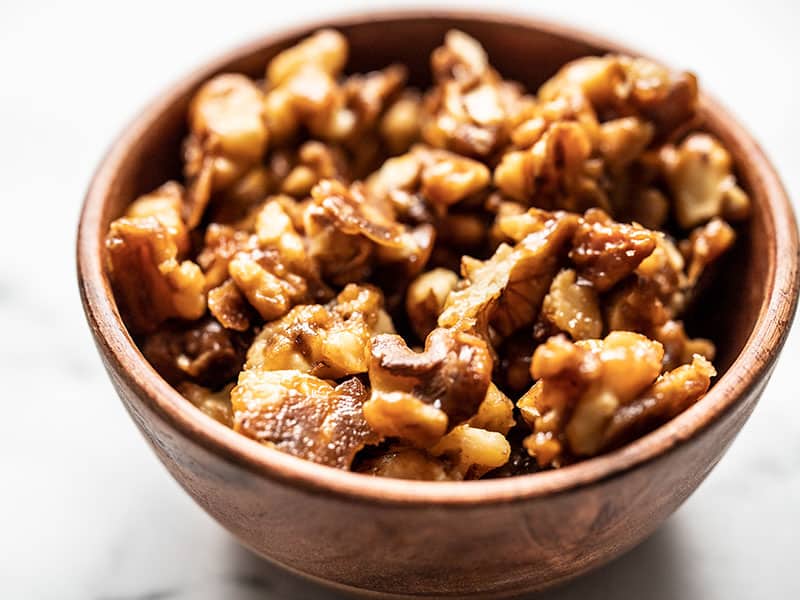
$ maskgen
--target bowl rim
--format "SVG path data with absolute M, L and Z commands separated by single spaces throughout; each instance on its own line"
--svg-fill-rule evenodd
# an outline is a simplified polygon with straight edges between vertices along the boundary
M 740 354 L 700 401 L 664 425 L 617 450 L 560 469 L 500 479 L 459 482 L 427 482 L 374 477 L 320 465 L 262 445 L 207 417 L 160 377 L 137 348 L 118 314 L 104 266 L 103 249 L 104 232 L 99 229 L 105 199 L 113 186 L 114 175 L 134 143 L 175 99 L 235 59 L 324 27 L 339 27 L 402 20 L 460 20 L 532 28 L 553 36 L 570 38 L 615 52 L 642 54 L 601 36 L 544 19 L 510 13 L 462 10 L 410 9 L 339 15 L 267 33 L 207 61 L 168 87 L 125 126 L 97 167 L 85 197 L 78 226 L 77 249 L 78 284 L 86 317 L 110 375 L 118 377 L 163 420 L 204 449 L 251 472 L 312 493 L 334 495 L 354 501 L 407 506 L 434 505 L 466 507 L 528 500 L 595 484 L 651 462 L 693 438 L 734 407 L 750 391 L 765 381 L 787 336 L 797 304 L 800 275 L 798 268 L 798 232 L 790 201 L 773 166 L 755 140 L 718 101 L 701 92 L 701 102 L 720 119 L 726 131 L 749 159 L 748 168 L 767 203 L 765 226 L 770 235 L 768 269 L 758 317 Z

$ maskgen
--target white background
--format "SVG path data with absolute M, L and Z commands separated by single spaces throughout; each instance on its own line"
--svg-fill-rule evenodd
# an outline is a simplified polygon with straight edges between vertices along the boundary
M 313 598 L 323 593 L 274 570 L 245 552 L 179 489 L 145 446 L 116 399 L 91 342 L 79 304 L 73 265 L 75 227 L 82 195 L 94 167 L 116 132 L 146 101 L 185 70 L 248 37 L 323 15 L 377 6 L 378 2 L 170 2 L 0 1 L 0 373 L 4 391 L 0 416 L 0 597 L 69 599 L 198 598 Z M 619 561 L 545 598 L 685 599 L 800 598 L 800 409 L 797 377 L 800 364 L 800 330 L 796 329 L 759 407 L 724 460 L 695 495 L 651 539 Z M 673 64 L 695 70 L 704 85 L 722 99 L 748 125 L 776 163 L 792 196 L 800 198 L 798 150 L 800 139 L 800 18 L 793 2 L 585 2 L 461 2 L 456 5 L 545 15 L 613 36 Z

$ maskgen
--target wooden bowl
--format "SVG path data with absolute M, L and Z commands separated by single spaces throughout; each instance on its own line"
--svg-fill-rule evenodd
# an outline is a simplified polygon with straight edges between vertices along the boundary
M 187 103 L 202 81 L 221 71 L 236 71 L 259 77 L 274 54 L 322 26 L 335 26 L 348 37 L 351 47 L 350 70 L 363 72 L 398 60 L 408 64 L 414 84 L 427 84 L 429 55 L 449 28 L 460 28 L 482 41 L 498 71 L 534 89 L 567 61 L 584 55 L 632 51 L 582 32 L 534 20 L 496 15 L 424 11 L 359 16 L 310 25 L 254 41 L 197 70 L 161 95 L 121 133 L 98 169 L 86 197 L 80 223 L 77 252 L 80 289 L 89 325 L 115 388 L 134 421 L 171 474 L 203 508 L 249 548 L 287 568 L 343 589 L 402 595 L 508 595 L 544 588 L 603 564 L 645 539 L 686 499 L 714 467 L 752 411 L 768 379 L 787 334 L 798 297 L 798 232 L 786 194 L 772 166 L 752 137 L 717 102 L 704 95 L 701 102 L 707 129 L 721 138 L 735 157 L 740 181 L 753 197 L 755 211 L 722 269 L 717 286 L 703 301 L 693 331 L 711 336 L 718 343 L 721 376 L 700 402 L 661 428 L 612 453 L 558 470 L 500 480 L 436 483 L 376 478 L 320 466 L 260 445 L 206 417 L 165 382 L 143 358 L 120 319 L 104 270 L 103 241 L 108 225 L 138 195 L 179 174 L 179 145 L 184 134 Z

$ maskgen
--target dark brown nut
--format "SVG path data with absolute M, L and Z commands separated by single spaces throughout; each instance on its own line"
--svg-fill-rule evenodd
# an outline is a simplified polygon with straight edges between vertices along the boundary
M 494 381 L 506 391 L 516 397 L 520 395 L 532 385 L 530 370 L 531 359 L 537 343 L 533 338 L 530 331 L 523 329 L 504 340 L 497 350 L 498 358 L 495 368 Z
M 461 474 L 464 479 L 478 479 L 491 470 L 501 467 L 508 462 L 511 452 L 511 448 L 504 434 L 475 427 L 468 424 L 461 424 L 454 428 L 437 442 L 429 451 L 430 455 L 447 458 L 455 470 Z
M 579 275 L 591 282 L 597 291 L 604 292 L 633 272 L 640 263 L 652 253 L 656 246 L 656 234 L 639 226 L 616 223 L 601 211 L 594 209 L 587 212 L 576 232 L 573 241 L 573 248 L 568 256 L 576 266 Z
M 224 328 L 239 331 L 247 331 L 250 327 L 252 310 L 241 292 L 232 279 L 227 279 L 224 283 L 208 291 L 208 305 L 209 311 Z
M 558 329 L 568 334 L 574 340 L 597 338 L 602 334 L 603 328 L 602 315 L 597 294 L 593 287 L 586 282 L 579 281 L 574 270 L 564 268 L 553 280 L 548 293 L 544 299 L 542 307 L 543 316 Z
M 111 224 L 106 240 L 107 263 L 116 299 L 129 327 L 135 332 L 152 332 L 166 319 L 174 317 L 191 320 L 200 318 L 206 310 L 205 279 L 198 265 L 190 261 L 178 262 L 178 248 L 170 229 L 155 217 L 120 218 Z
M 217 392 L 190 382 L 182 382 L 177 388 L 179 392 L 201 411 L 205 414 L 222 424 L 228 427 L 233 427 L 233 413 L 230 398 L 230 394 L 233 384 L 229 384 Z
M 664 374 L 647 390 L 640 395 L 636 400 L 621 407 L 616 411 L 604 432 L 601 447 L 605 450 L 614 448 L 651 430 L 679 414 L 699 400 L 708 390 L 711 378 L 716 375 L 716 371 L 708 360 L 699 355 L 695 355 L 689 364 L 682 365 Z
M 604 340 L 586 340 L 573 344 L 562 337 L 553 337 L 535 351 L 532 364 L 532 374 L 538 381 L 517 404 L 522 416 L 534 432 L 526 441 L 525 445 L 541 466 L 561 464 L 565 456 L 592 456 L 603 449 L 605 432 L 619 408 L 634 401 L 655 381 L 661 371 L 663 352 L 662 345 L 637 333 L 618 331 L 610 333 Z
M 463 422 L 473 416 L 486 396 L 491 376 L 492 358 L 484 341 L 474 336 L 445 329 L 436 329 L 427 337 L 424 352 L 417 353 L 408 348 L 402 337 L 395 335 L 379 335 L 373 339 L 369 374 L 372 390 L 371 398 L 364 406 L 364 414 L 373 429 L 386 436 L 401 438 L 423 448 L 436 443 L 449 428 Z
M 456 273 L 442 268 L 437 268 L 418 276 L 409 286 L 406 296 L 406 312 L 413 328 L 420 340 L 425 339 L 430 332 L 436 328 L 438 317 L 450 292 L 455 288 L 459 278 Z
M 270 445 L 284 452 L 322 464 L 343 469 L 349 468 L 356 453 L 366 445 L 378 443 L 381 438 L 369 426 L 364 418 L 362 407 L 368 396 L 368 391 L 358 379 L 352 377 L 335 387 L 324 380 L 298 371 L 251 368 L 243 371 L 231 393 L 235 430 L 263 444 Z
M 213 389 L 217 389 L 234 379 L 244 364 L 249 337 L 242 334 L 224 329 L 219 323 L 212 319 L 206 319 L 199 322 L 188 324 L 175 323 L 161 329 L 145 338 L 142 345 L 142 352 L 148 360 L 164 378 L 174 385 L 184 380 L 188 380 Z
M 263 370 L 296 370 L 328 379 L 338 379 L 344 376 L 367 372 L 370 353 L 370 340 L 377 334 L 395 332 L 391 320 L 384 310 L 382 294 L 374 287 L 350 284 L 328 305 L 303 305 L 295 307 L 284 317 L 266 325 L 255 339 L 247 354 L 247 368 L 259 368 Z
M 554 215 L 543 228 L 527 236 L 513 247 L 502 244 L 488 261 L 479 261 L 465 256 L 462 263 L 462 275 L 466 281 L 465 285 L 450 294 L 438 321 L 439 327 L 452 327 L 461 331 L 474 332 L 488 341 L 492 337 L 490 326 L 503 336 L 509 335 L 519 328 L 532 324 L 538 314 L 543 300 L 575 229 L 575 220 Z
M 674 213 L 679 225 L 686 229 L 700 225 L 716 216 L 728 219 L 745 219 L 750 213 L 750 201 L 748 196 L 737 184 L 734 176 L 731 156 L 718 140 L 709 134 L 695 133 L 689 136 L 678 146 L 667 145 L 662 148 L 661 153 L 662 170 L 671 190 L 674 201 Z
M 725 222 L 718 218 L 714 218 L 705 225 L 692 230 L 687 246 L 689 261 L 687 272 L 688 285 L 692 286 L 696 285 L 706 268 L 726 252 L 735 242 L 736 234 L 732 227 Z
M 364 474 L 401 479 L 425 481 L 457 481 L 463 478 L 460 472 L 443 459 L 436 458 L 423 450 L 398 444 L 394 444 L 378 452 L 371 452 L 370 456 L 360 461 L 355 467 L 356 471 Z

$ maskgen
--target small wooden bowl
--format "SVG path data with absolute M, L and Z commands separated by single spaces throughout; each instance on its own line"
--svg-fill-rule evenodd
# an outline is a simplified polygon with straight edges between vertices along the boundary
M 704 298 L 693 329 L 716 340 L 720 353 L 717 363 L 722 373 L 706 397 L 669 423 L 620 450 L 558 470 L 500 480 L 435 484 L 375 478 L 316 465 L 255 443 L 203 415 L 160 378 L 139 352 L 120 318 L 104 271 L 103 242 L 108 225 L 135 197 L 180 174 L 179 153 L 188 101 L 201 83 L 222 70 L 260 76 L 272 55 L 322 26 L 335 26 L 350 39 L 352 71 L 366 71 L 399 60 L 409 66 L 413 84 L 427 84 L 429 55 L 450 28 L 459 28 L 481 40 L 498 71 L 534 89 L 567 61 L 584 55 L 631 51 L 588 34 L 530 19 L 484 14 L 421 11 L 360 16 L 314 24 L 254 41 L 204 66 L 166 91 L 124 130 L 99 167 L 85 199 L 77 246 L 79 283 L 87 318 L 109 374 L 131 417 L 174 478 L 209 513 L 249 548 L 289 569 L 342 589 L 401 595 L 508 595 L 545 588 L 605 563 L 645 539 L 687 498 L 716 464 L 750 414 L 764 388 L 788 332 L 798 296 L 798 231 L 784 190 L 772 166 L 751 136 L 715 101 L 704 95 L 701 104 L 706 128 L 721 138 L 735 157 L 740 180 L 754 200 L 754 212 L 710 295 Z

